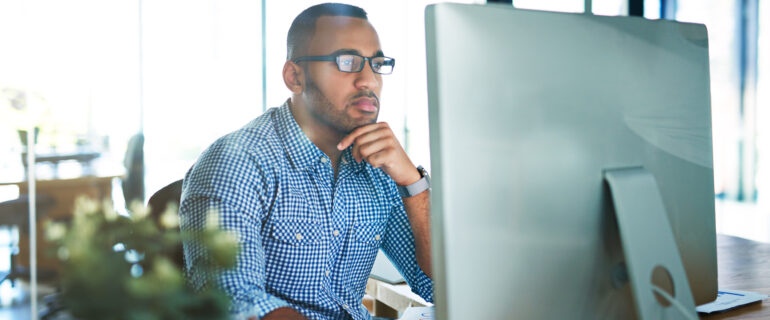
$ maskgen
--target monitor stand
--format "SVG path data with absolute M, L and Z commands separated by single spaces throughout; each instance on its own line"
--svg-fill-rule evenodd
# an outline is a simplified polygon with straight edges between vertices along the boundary
M 669 222 L 657 184 L 653 175 L 642 167 L 605 170 L 604 177 L 609 186 L 617 218 L 624 255 L 632 288 L 638 318 L 643 320 L 650 319 L 697 319 L 694 301 Z M 673 285 L 672 305 L 666 306 L 657 301 L 655 294 L 667 295 L 652 284 L 653 272 L 658 266 L 667 271 Z

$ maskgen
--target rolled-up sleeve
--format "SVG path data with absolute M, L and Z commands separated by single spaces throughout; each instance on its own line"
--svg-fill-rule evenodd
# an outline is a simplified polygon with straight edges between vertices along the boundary
M 413 292 L 429 302 L 433 302 L 433 281 L 423 271 L 419 266 L 417 262 L 414 236 L 401 198 L 396 194 L 394 201 L 393 210 L 390 217 L 382 246 L 383 251 L 405 279 Z
M 204 152 L 199 160 L 190 170 L 184 180 L 183 193 L 180 209 L 180 226 L 183 232 L 202 230 L 213 222 L 207 222 L 208 217 L 217 217 L 219 229 L 235 233 L 238 239 L 239 250 L 235 267 L 217 272 L 214 278 L 215 282 L 231 299 L 230 315 L 235 319 L 245 319 L 252 316 L 262 317 L 277 308 L 289 306 L 289 303 L 268 293 L 265 286 L 265 256 L 263 247 L 261 230 L 263 218 L 262 201 L 266 200 L 263 191 L 269 180 L 264 174 L 253 155 L 228 145 L 215 143 L 210 149 Z M 207 285 L 208 278 L 202 262 L 209 258 L 205 250 L 193 241 L 185 241 L 184 246 L 187 279 L 191 286 L 200 289 Z

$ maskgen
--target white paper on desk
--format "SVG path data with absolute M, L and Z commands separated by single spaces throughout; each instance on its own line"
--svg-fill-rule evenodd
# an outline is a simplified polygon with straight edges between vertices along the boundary
M 750 292 L 735 290 L 719 290 L 716 301 L 695 307 L 697 312 L 706 313 L 710 313 L 727 310 L 762 300 L 769 296 L 752 292 Z
M 405 310 L 403 314 L 398 320 L 435 320 L 435 312 L 433 307 L 410 307 Z

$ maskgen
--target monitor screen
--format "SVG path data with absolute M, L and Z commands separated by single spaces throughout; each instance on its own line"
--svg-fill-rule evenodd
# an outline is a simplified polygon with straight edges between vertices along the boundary
M 717 278 L 707 32 L 703 25 L 629 17 L 610 17 L 513 9 L 509 6 L 440 4 L 426 8 L 426 27 L 432 180 L 432 225 L 436 311 L 439 319 L 534 319 L 625 318 L 635 315 L 630 284 L 616 281 L 625 261 L 610 193 L 603 175 L 604 170 L 628 167 L 642 167 L 654 177 L 696 304 L 706 303 L 716 298 Z M 649 237 L 656 237 L 666 230 L 649 230 Z

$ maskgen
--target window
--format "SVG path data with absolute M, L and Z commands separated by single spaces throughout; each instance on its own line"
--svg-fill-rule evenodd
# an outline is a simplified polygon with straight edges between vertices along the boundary
M 513 3 L 514 7 L 521 9 L 529 9 L 551 11 L 579 13 L 584 12 L 585 4 L 585 0 L 551 0 L 547 1 L 537 0 L 514 0 Z M 608 2 L 606 1 L 595 1 L 598 2 Z
M 33 125 L 40 128 L 37 150 L 41 153 L 69 152 L 82 148 L 86 148 L 121 158 L 128 138 L 139 128 L 137 67 L 138 59 L 137 11 L 135 2 L 109 3 L 85 0 L 73 1 L 34 0 L 26 1 L 17 0 L 0 2 L 0 55 L 0 135 L 13 142 L 1 144 L 0 152 L 12 154 L 16 160 L 21 149 L 17 131 Z M 8 107 L 14 96 L 24 96 L 23 111 Z M 37 169 L 43 177 L 50 174 L 46 165 Z M 20 163 L 11 164 L 15 173 L 20 167 Z M 60 172 L 64 177 L 70 173 Z
M 757 203 L 767 203 L 770 199 L 770 131 L 765 124 L 770 123 L 770 3 L 758 1 L 758 47 L 756 101 L 757 145 L 757 162 L 756 185 L 758 193 Z
M 593 14 L 598 15 L 615 16 L 628 15 L 628 0 L 592 0 L 592 10 Z
M 212 0 L 193 2 L 134 1 L 114 3 L 92 0 L 57 1 L 53 0 L 0 1 L 0 41 L 5 44 L 0 52 L 0 92 L 24 92 L 37 125 L 41 128 L 38 152 L 65 151 L 84 146 L 97 149 L 120 167 L 129 138 L 143 129 L 145 136 L 146 196 L 163 186 L 182 177 L 204 149 L 217 138 L 241 126 L 262 112 L 261 55 L 261 3 L 257 1 L 233 2 Z M 22 113 L 6 107 L 9 94 L 0 94 L 0 127 L 3 131 L 2 136 L 15 141 Z
M 722 1 L 710 0 L 677 0 L 676 20 L 680 21 L 702 23 L 707 26 L 709 34 L 709 47 L 712 103 L 712 119 L 715 189 L 715 193 L 723 197 L 736 198 L 743 198 L 754 191 L 744 189 L 742 181 L 746 176 L 742 175 L 741 170 L 753 170 L 753 164 L 749 169 L 742 162 L 747 152 L 753 153 L 754 146 L 750 143 L 745 145 L 747 135 L 754 135 L 743 130 L 746 119 L 742 118 L 743 113 L 741 83 L 743 75 L 741 71 L 742 48 L 741 11 L 740 2 L 735 0 Z M 753 171 L 751 175 L 753 181 Z
M 228 1 L 208 0 L 188 2 L 143 1 L 142 16 L 142 55 L 144 64 L 141 68 L 143 83 L 146 183 L 146 199 L 165 185 L 182 178 L 204 149 L 220 137 L 241 127 L 262 113 L 261 18 L 261 3 L 257 1 Z

